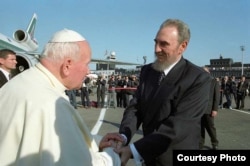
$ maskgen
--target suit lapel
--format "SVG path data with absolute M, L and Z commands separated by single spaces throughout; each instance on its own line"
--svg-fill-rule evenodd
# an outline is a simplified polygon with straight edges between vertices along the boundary
M 8 81 L 6 77 L 5 76 L 1 70 L 0 72 L 0 84 L 3 84 L 7 82 Z

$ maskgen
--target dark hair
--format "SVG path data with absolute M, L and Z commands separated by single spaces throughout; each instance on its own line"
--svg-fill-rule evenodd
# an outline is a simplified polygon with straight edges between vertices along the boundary
M 4 49 L 0 50 L 0 58 L 6 59 L 10 53 L 11 54 L 15 55 L 17 54 L 13 51 L 9 49 Z

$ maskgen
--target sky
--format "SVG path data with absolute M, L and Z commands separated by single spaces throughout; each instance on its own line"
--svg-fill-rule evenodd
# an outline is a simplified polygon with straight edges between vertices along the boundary
M 1 0 L 0 21 L 0 33 L 12 37 L 13 33 L 18 29 L 26 29 L 34 12 L 38 17 L 35 34 L 35 37 L 39 44 L 39 51 L 40 53 L 46 43 L 55 32 L 65 28 L 77 31 L 87 39 L 91 46 L 93 58 L 105 59 L 105 54 L 106 50 L 109 52 L 114 51 L 116 54 L 116 60 L 144 64 L 143 56 L 147 57 L 147 63 L 154 62 L 154 38 L 162 22 L 169 18 L 177 18 L 187 23 L 191 31 L 191 37 L 189 45 L 183 56 L 195 64 L 201 66 L 210 64 L 210 59 L 217 59 L 221 55 L 225 58 L 232 58 L 234 62 L 241 62 L 243 57 L 243 63 L 250 63 L 250 0 L 148 0 L 44 0 L 40 1 L 32 0 Z M 242 52 L 240 48 L 243 44 L 246 50 Z M 92 63 L 91 67 L 93 70 L 94 66 Z

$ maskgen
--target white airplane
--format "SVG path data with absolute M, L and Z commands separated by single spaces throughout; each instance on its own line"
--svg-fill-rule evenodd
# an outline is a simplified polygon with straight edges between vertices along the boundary
M 20 29 L 15 31 L 13 34 L 13 39 L 4 35 L 0 33 L 0 49 L 10 49 L 16 52 L 17 56 L 17 68 L 15 72 L 13 73 L 17 74 L 32 66 L 38 62 L 39 53 L 36 52 L 38 48 L 38 44 L 34 37 L 34 34 L 37 20 L 37 16 L 34 12 L 34 14 L 26 30 L 26 31 Z
M 26 31 L 20 29 L 15 31 L 13 34 L 13 39 L 4 35 L 0 33 L 0 49 L 6 48 L 15 51 L 17 56 L 17 67 L 15 71 L 14 70 L 14 74 L 17 74 L 29 68 L 34 65 L 39 61 L 39 57 L 40 53 L 36 52 L 38 48 L 38 44 L 34 37 L 34 35 L 37 19 L 37 15 L 34 13 L 32 18 L 31 19 L 27 28 Z M 111 52 L 109 56 L 107 56 L 107 59 L 97 59 L 93 58 L 92 57 L 91 62 L 99 64 L 107 64 L 108 66 L 113 65 L 141 65 L 143 64 L 126 62 L 121 61 L 117 61 L 116 58 L 115 52 Z
M 113 65 L 141 65 L 143 64 L 135 63 L 121 61 L 117 61 L 116 58 L 116 54 L 113 50 L 108 57 L 107 55 L 107 58 L 105 59 L 97 59 L 93 58 L 92 57 L 91 62 L 99 64 L 104 64 L 111 65 L 115 64 Z

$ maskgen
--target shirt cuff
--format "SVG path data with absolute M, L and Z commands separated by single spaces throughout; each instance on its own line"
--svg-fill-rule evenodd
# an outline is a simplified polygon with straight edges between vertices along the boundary
M 141 164 L 145 161 L 143 159 L 136 149 L 134 145 L 135 144 L 130 144 L 129 147 L 130 145 L 131 152 L 132 152 L 135 163 L 136 166 L 141 166 Z
M 123 145 L 126 145 L 127 141 L 127 137 L 123 134 L 120 135 L 122 136 L 124 140 Z

